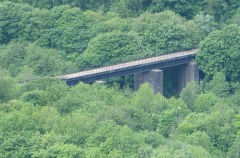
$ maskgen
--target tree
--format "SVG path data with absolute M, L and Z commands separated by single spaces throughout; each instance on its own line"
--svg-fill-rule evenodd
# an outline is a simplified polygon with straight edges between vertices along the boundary
M 200 88 L 197 84 L 196 82 L 191 82 L 187 84 L 187 85 L 182 91 L 180 95 L 181 98 L 188 107 L 189 109 L 193 111 L 194 109 L 194 105 L 195 101 L 200 93 Z
M 238 135 L 240 135 L 240 114 L 236 114 L 238 115 L 235 115 L 234 124 L 234 126 L 238 132 Z
M 188 135 L 193 133 L 195 131 L 204 131 L 209 136 L 211 141 L 213 144 L 213 146 L 217 148 L 217 150 L 224 152 L 228 151 L 231 146 L 232 146 L 233 142 L 236 138 L 236 133 L 233 126 L 234 114 L 234 113 L 233 109 L 228 109 L 226 106 L 219 104 L 213 107 L 210 113 L 192 113 L 188 115 L 182 123 L 178 126 L 177 131 L 182 132 L 184 131 L 184 134 Z M 191 128 L 186 128 L 186 127 L 190 127 Z M 183 129 L 187 129 L 188 130 L 183 130 Z
M 154 12 L 158 12 L 162 11 L 166 9 L 169 9 L 189 19 L 193 18 L 201 9 L 202 11 L 203 6 L 203 2 L 196 0 L 181 1 L 163 0 L 152 0 L 152 2 L 149 8 L 150 10 Z
M 64 52 L 52 49 L 48 49 L 40 47 L 35 44 L 31 44 L 30 42 L 25 48 L 26 55 L 25 56 L 24 63 L 33 69 L 35 75 L 44 76 L 50 75 L 52 76 L 60 74 L 68 73 L 77 70 L 75 65 L 71 62 L 64 59 Z
M 117 126 L 113 124 L 110 123 L 112 122 L 105 122 L 103 123 L 102 123 L 100 128 L 98 128 L 96 132 L 93 134 L 91 136 L 88 140 L 87 145 L 89 147 L 99 147 L 102 152 L 110 155 L 112 151 L 113 152 L 117 150 L 121 152 L 118 153 L 128 156 L 126 155 L 135 155 L 140 147 L 143 145 L 145 145 L 142 137 L 138 134 L 132 131 L 129 127 L 125 126 Z
M 227 22 L 231 24 L 231 23 L 234 24 L 238 24 L 236 25 L 240 26 L 240 7 L 239 7 L 236 12 L 231 18 L 231 20 L 230 18 Z
M 3 77 L 10 77 L 10 75 L 8 71 L 7 70 L 0 67 L 0 76 Z
M 143 134 L 145 140 L 145 144 L 146 143 L 152 146 L 152 148 L 156 148 L 160 146 L 161 145 L 167 144 L 166 143 L 166 138 L 158 133 L 159 132 L 151 131 L 145 131 L 141 134 Z
M 205 92 L 213 92 L 216 96 L 221 97 L 227 97 L 229 94 L 230 86 L 228 82 L 227 82 L 225 77 L 223 73 L 219 72 L 217 72 L 213 77 L 213 78 L 210 82 L 205 84 Z
M 30 102 L 34 105 L 47 105 L 47 98 L 44 92 L 44 91 L 39 90 L 35 90 L 33 91 L 27 92 L 23 94 L 20 98 L 20 100 L 24 101 L 25 102 Z
M 199 95 L 195 101 L 194 106 L 194 111 L 198 112 L 202 112 L 209 111 L 211 107 L 215 105 L 218 100 L 218 99 L 214 94 L 210 93 L 207 93 Z
M 8 1 L 6 2 L 0 3 L 0 20 L 1 18 L 0 27 L 0 44 L 6 44 L 13 39 L 16 38 L 20 37 L 20 33 L 23 28 L 21 27 L 20 23 L 22 16 L 24 13 L 25 12 L 31 11 L 33 9 L 31 6 L 24 4 L 13 3 Z
M 240 2 L 237 0 L 230 0 L 232 1 L 224 0 L 205 0 L 204 2 L 206 3 L 205 10 L 210 14 L 214 16 L 216 20 L 221 21 L 219 20 L 224 21 L 230 17 L 234 14 L 236 9 L 240 6 Z
M 172 52 L 179 50 L 189 49 L 192 48 L 192 42 L 190 38 L 188 37 L 187 30 L 181 26 L 175 25 L 171 23 L 163 22 L 159 24 L 154 23 L 149 25 L 147 29 L 144 32 L 143 41 L 148 47 L 150 49 L 154 52 L 159 52 L 159 54 L 164 54 Z
M 112 11 L 118 14 L 119 16 L 124 18 L 129 17 L 136 17 L 141 11 L 142 13 L 143 6 L 142 1 L 144 0 L 121 0 L 117 2 L 115 2 L 115 3 L 111 5 L 110 10 L 111 11 Z
M 48 10 L 41 10 L 37 8 L 23 12 L 19 24 L 19 26 L 23 29 L 19 30 L 19 34 L 18 39 L 21 41 L 27 40 L 32 42 L 37 40 L 44 34 L 43 29 L 45 29 L 46 25 L 47 22 L 49 26 L 49 21 L 46 20 L 49 15 L 48 16 L 49 12 Z
M 235 158 L 240 156 L 240 150 L 239 152 L 240 144 L 240 138 L 238 137 L 233 144 L 229 150 L 227 154 L 227 158 Z
M 199 146 L 200 146 L 205 149 L 209 152 L 213 152 L 217 149 L 213 146 L 213 142 L 212 142 L 210 137 L 208 136 L 206 132 L 202 131 L 197 131 L 190 134 L 190 135 L 186 133 L 182 133 L 177 136 L 177 138 L 181 141 L 192 145 Z
M 31 80 L 33 80 L 37 78 L 34 74 L 33 69 L 27 66 L 23 66 L 22 71 L 19 73 L 18 74 L 16 78 L 18 82 L 23 83 L 23 82 L 27 82 Z
M 99 22 L 93 25 L 91 29 L 92 30 L 94 35 L 98 35 L 98 34 L 110 32 L 117 31 L 126 32 L 130 31 L 131 27 L 131 25 L 132 21 L 128 19 L 123 19 L 118 17 L 114 17 L 108 20 Z
M 210 32 L 215 31 L 217 27 L 217 23 L 214 21 L 214 17 L 208 14 L 205 14 L 204 12 L 200 12 L 197 14 L 196 15 L 194 19 L 195 22 L 198 26 L 201 34 L 201 38 L 204 39 Z
M 0 55 L 0 63 L 1 67 L 8 70 L 11 75 L 11 76 L 15 77 L 20 72 L 22 67 L 24 64 L 24 58 L 26 54 L 25 49 L 24 47 L 27 45 L 16 42 L 10 42 L 6 47 L 1 50 Z
M 240 44 L 240 27 L 236 25 L 226 25 L 222 30 L 218 30 L 211 33 L 210 33 L 208 37 L 200 43 L 200 50 L 197 54 L 196 56 L 196 60 L 199 65 L 199 68 L 205 73 L 209 75 L 213 75 L 217 72 L 222 72 L 226 77 L 227 81 L 232 81 L 234 82 L 239 80 L 240 78 L 239 62 L 240 54 L 239 56 Z
M 64 157 L 73 158 L 80 157 L 84 157 L 84 153 L 82 149 L 79 147 L 73 144 L 56 143 L 55 144 L 45 149 L 39 149 L 41 150 L 37 152 L 31 157 L 35 158 L 46 157 Z
M 8 77 L 0 77 L 0 102 L 4 101 L 4 102 L 15 98 L 17 96 L 18 90 L 19 89 L 15 80 L 15 79 Z
M 136 34 L 132 33 L 125 33 L 117 31 L 118 32 L 115 32 L 100 34 L 94 38 L 89 42 L 88 47 L 84 52 L 83 54 L 79 56 L 77 60 L 79 67 L 84 68 L 94 67 L 98 66 L 102 66 L 106 65 L 115 64 L 120 62 L 124 62 L 145 57 L 149 55 L 149 50 L 145 49 L 139 38 Z
M 54 47 L 55 45 L 57 49 L 64 50 L 69 53 L 78 52 L 80 53 L 84 51 L 87 47 L 88 42 L 90 37 L 90 33 L 87 26 L 86 25 L 86 19 L 82 11 L 78 8 L 72 8 L 64 11 L 61 16 L 56 22 L 54 29 L 55 30 L 57 34 L 56 38 L 53 39 L 52 44 Z
M 157 131 L 159 131 L 160 134 L 166 137 L 168 137 L 171 132 L 171 130 L 174 126 L 175 125 L 177 120 L 176 115 L 177 111 L 174 109 L 170 109 L 172 110 L 165 110 L 164 113 L 163 111 L 159 117 L 159 122 L 158 126 Z
M 134 19 L 133 28 L 134 31 L 138 32 L 140 36 L 144 35 L 144 31 L 147 29 L 150 24 L 155 24 L 168 23 L 178 25 L 183 25 L 185 23 L 185 19 L 179 15 L 171 11 L 167 10 L 165 10 L 165 11 L 157 13 L 143 12 L 145 13 L 141 14 L 138 18 Z
M 135 20 L 133 24 L 133 28 L 143 38 L 143 42 L 148 48 L 149 49 L 153 51 L 154 55 L 159 55 L 179 50 L 189 49 L 192 48 L 193 44 L 188 33 L 187 32 L 185 25 L 185 19 L 184 19 L 178 15 L 170 11 L 163 11 L 165 12 L 155 13 L 156 14 L 145 13 Z

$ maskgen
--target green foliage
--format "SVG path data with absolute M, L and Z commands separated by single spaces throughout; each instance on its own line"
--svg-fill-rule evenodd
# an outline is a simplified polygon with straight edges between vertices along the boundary
M 23 84 L 20 89 L 20 95 L 21 95 L 19 99 L 28 102 L 30 102 L 36 105 L 36 104 L 41 105 L 47 105 L 52 104 L 57 101 L 61 98 L 65 96 L 67 90 L 69 89 L 65 83 L 57 79 L 51 78 L 39 78 L 35 80 L 33 80 Z
M 192 42 L 194 48 L 198 47 L 199 44 L 202 39 L 202 36 L 200 28 L 198 24 L 193 20 L 190 20 L 186 22 L 185 26 L 187 30 L 188 36 L 191 38 Z
M 208 83 L 206 83 L 204 91 L 205 90 L 207 92 L 213 92 L 216 96 L 221 97 L 227 97 L 229 94 L 230 87 L 228 82 L 227 82 L 225 77 L 223 73 L 219 72 L 217 72 L 213 77 L 213 79 Z
M 12 76 L 16 76 L 21 70 L 21 68 L 24 64 L 24 58 L 26 53 L 24 47 L 26 46 L 23 44 L 13 42 L 9 44 L 8 43 L 7 47 L 3 47 L 3 49 L 1 49 L 0 56 L 0 63 L 1 67 L 8 70 L 11 75 Z
M 5 69 L 2 69 L 0 66 L 0 75 L 2 78 L 5 77 L 10 77 L 10 76 L 9 72 Z
M 196 131 L 189 135 L 179 135 L 178 138 L 179 139 L 184 142 L 192 145 L 199 146 L 200 146 L 206 149 L 207 151 L 212 152 L 215 150 L 216 150 L 213 145 L 213 143 L 212 143 L 210 138 L 207 134 L 206 132 Z
M 20 98 L 20 100 L 24 101 L 25 102 L 30 102 L 35 105 L 46 105 L 47 103 L 47 97 L 45 96 L 45 92 L 40 90 L 35 90 L 33 91 L 27 92 L 23 94 Z
M 152 104 L 154 96 L 154 92 L 152 88 L 149 87 L 151 86 L 147 83 L 143 84 L 142 84 L 139 89 L 136 93 L 136 96 L 134 98 L 134 104 L 141 109 L 142 109 L 147 112 L 151 112 L 153 108 L 152 106 L 153 106 Z
M 36 158 L 45 157 L 57 157 L 55 158 L 66 157 L 72 158 L 79 157 L 83 157 L 84 155 L 83 150 L 75 145 L 71 144 L 55 143 L 54 145 L 44 150 L 41 150 L 33 155 L 32 157 Z
M 160 145 L 164 145 L 166 142 L 166 138 L 161 135 L 158 134 L 158 133 L 151 131 L 152 132 L 146 131 L 144 131 L 143 136 L 144 134 L 145 142 L 146 143 L 152 146 L 152 148 L 156 148 Z
M 62 81 L 56 78 L 44 77 L 40 77 L 42 78 L 37 78 L 36 80 L 32 80 L 28 82 L 23 84 L 23 86 L 21 86 L 20 93 L 22 94 L 26 92 L 28 92 L 34 90 L 42 90 L 46 91 L 51 89 L 52 90 L 51 92 L 53 96 L 55 94 L 52 92 L 55 90 L 56 93 L 63 93 L 67 91 L 65 90 L 68 90 L 67 84 Z M 58 98 L 61 98 L 64 94 L 60 97 Z M 54 90 L 52 89 L 54 88 Z
M 130 153 L 136 153 L 139 147 L 143 145 L 143 140 L 140 136 L 140 135 L 135 133 L 130 129 L 126 126 L 120 127 L 122 126 L 107 125 L 109 126 L 104 126 L 98 129 L 88 140 L 88 146 L 93 147 L 99 146 L 100 150 L 104 152 L 105 154 L 109 154 L 110 152 L 111 151 L 118 150 L 122 151 L 127 154 Z
M 240 134 L 240 114 L 236 115 L 235 114 L 234 126 L 238 132 L 239 136 Z
M 182 158 L 180 157 L 189 158 L 193 157 L 200 158 L 211 158 L 211 154 L 205 150 L 205 149 L 200 146 L 193 146 L 176 141 L 171 141 L 166 144 L 153 151 L 152 157 L 155 158 L 172 158 L 170 157 Z
M 239 157 L 239 140 L 240 128 L 239 105 L 240 99 L 239 82 L 239 33 L 239 0 L 190 0 L 186 1 L 166 0 L 90 0 L 40 0 L 0 0 L 0 149 L 1 157 L 71 157 L 102 158 L 151 158 L 181 158 Z M 128 89 L 120 90 L 133 77 L 129 77 L 125 81 L 120 80 L 120 86 L 107 87 L 99 84 L 88 85 L 81 83 L 73 87 L 69 87 L 62 81 L 56 78 L 47 76 L 54 76 L 93 67 L 108 65 L 197 47 L 202 39 L 196 61 L 207 76 L 200 88 L 196 83 L 189 83 L 178 98 L 165 99 L 161 94 L 155 94 L 148 84 L 143 84 L 136 93 Z M 224 26 L 224 20 L 229 24 L 238 24 Z M 106 82 L 114 85 L 114 80 Z M 174 86 L 163 85 L 169 88 Z M 154 13 L 144 12 L 148 10 Z
M 191 147 L 187 150 L 185 149 L 181 149 L 175 152 L 173 156 L 177 158 L 185 157 L 188 158 L 194 157 L 199 158 L 211 158 L 210 154 L 204 149 L 202 147 L 196 146 L 189 146 Z
M 123 19 L 118 17 L 114 17 L 108 20 L 104 21 L 102 21 L 100 22 L 95 25 L 93 25 L 91 29 L 93 32 L 93 34 L 97 34 L 95 35 L 102 33 L 117 31 L 126 32 L 130 31 L 131 27 L 131 23 L 132 23 L 130 19 Z
M 236 137 L 235 132 L 233 129 L 233 123 L 232 125 L 233 117 L 233 110 L 225 110 L 227 109 L 221 106 L 216 106 L 214 110 L 210 114 L 200 113 L 192 113 L 188 115 L 182 124 L 181 123 L 177 129 L 180 135 L 183 131 L 185 133 L 184 134 L 188 135 L 187 132 L 190 134 L 195 131 L 205 131 L 208 136 L 209 136 L 211 141 L 216 148 L 222 151 L 226 152 L 231 146 Z M 185 127 L 191 127 L 186 130 L 187 128 Z
M 218 99 L 214 94 L 210 93 L 205 93 L 207 94 L 203 94 L 199 95 L 195 101 L 194 107 L 194 111 L 198 112 L 202 112 L 209 111 L 211 107 L 215 105 L 217 103 Z
M 112 33 L 99 34 L 99 35 L 94 38 L 89 42 L 88 47 L 81 56 L 79 56 L 77 60 L 79 67 L 89 67 L 113 64 L 116 63 L 129 61 L 133 59 L 136 59 L 145 57 L 149 55 L 149 51 L 143 47 L 141 41 L 137 35 L 133 33 L 112 32 Z
M 185 20 L 184 18 L 177 14 L 171 11 L 167 10 L 165 10 L 165 11 L 157 13 L 152 14 L 154 13 L 145 12 L 141 15 L 138 18 L 134 19 L 133 28 L 137 33 L 138 31 L 140 35 L 143 35 L 144 31 L 145 30 L 146 30 L 149 24 L 158 23 L 162 23 L 166 22 L 172 24 L 180 25 L 184 24 Z
M 192 48 L 192 44 L 191 40 L 188 36 L 187 31 L 186 29 L 180 26 L 163 22 L 164 23 L 158 24 L 153 24 L 155 23 L 148 25 L 144 33 L 143 39 L 144 37 L 144 43 L 155 52 L 160 52 L 160 54 L 172 52 L 179 50 L 189 49 Z
M 73 111 L 79 108 L 83 108 L 85 110 L 89 110 L 88 113 L 97 112 L 94 110 L 98 107 L 92 107 L 95 106 L 101 106 L 97 109 L 104 108 L 105 104 L 109 105 L 116 104 L 114 103 L 120 100 L 114 97 L 114 93 L 115 94 L 117 95 L 115 90 L 113 89 L 108 89 L 105 87 L 101 87 L 100 85 L 96 84 L 93 86 L 86 85 L 82 83 L 81 83 L 71 89 L 65 96 L 61 96 L 61 99 L 58 100 L 55 105 L 59 111 L 59 112 L 64 113 L 64 112 L 68 113 Z M 99 96 L 98 93 L 102 95 Z
M 187 84 L 187 85 L 182 91 L 180 95 L 181 98 L 188 107 L 189 109 L 193 111 L 194 109 L 194 105 L 195 101 L 200 93 L 200 89 L 199 84 L 198 86 L 196 82 L 191 82 Z
M 224 21 L 232 15 L 233 15 L 236 9 L 239 8 L 240 4 L 240 2 L 237 0 L 230 0 L 232 1 L 225 0 L 205 0 L 206 5 L 206 9 L 205 9 L 209 14 L 214 15 L 215 19 Z
M 240 138 L 238 137 L 235 141 L 234 143 L 227 154 L 227 157 L 230 158 L 235 158 L 240 156 L 240 150 L 239 152 L 240 144 Z
M 19 71 L 21 72 L 17 74 L 19 75 L 16 76 L 17 81 L 20 83 L 29 82 L 27 81 L 33 80 L 37 78 L 38 77 L 34 75 L 34 73 L 33 69 L 27 66 L 23 66 L 22 68 L 23 69 Z
M 19 87 L 17 85 L 15 79 L 8 77 L 1 77 L 0 75 L 0 102 L 4 102 L 15 98 L 17 95 Z
M 94 130 L 96 125 L 95 120 L 85 116 L 78 114 L 74 114 L 71 116 L 72 115 L 68 116 L 62 117 L 57 121 L 60 121 L 53 129 L 54 132 L 58 134 L 67 136 L 67 142 L 73 144 L 79 145 L 83 145 L 88 137 L 92 134 Z
M 1 146 L 0 150 L 2 158 L 3 157 L 31 157 L 32 154 L 30 153 L 34 152 L 34 147 L 33 147 L 38 140 L 39 133 L 36 132 L 36 134 L 32 132 L 28 131 L 24 131 L 12 132 L 12 131 L 5 134 L 1 134 Z
M 0 44 L 7 44 L 11 39 L 20 37 L 20 31 L 23 29 L 20 24 L 21 19 L 25 12 L 31 11 L 33 8 L 29 6 L 24 4 L 20 4 L 9 2 L 8 1 L 6 2 L 0 3 L 0 20 L 1 18 L 0 27 Z
M 181 15 L 182 16 L 189 18 L 187 19 L 193 18 L 200 10 L 201 12 L 203 2 L 198 0 L 179 1 L 163 0 L 152 0 L 152 2 L 150 6 L 150 10 L 154 12 L 158 12 L 162 11 L 166 9 L 169 9 Z
M 27 44 L 27 43 L 12 42 L 6 46 L 0 53 L 1 55 L 0 60 L 0 64 L 2 68 L 8 69 L 12 77 L 13 76 L 18 76 L 19 80 L 22 81 L 28 81 L 28 80 L 36 78 L 35 76 L 39 76 L 54 75 L 66 73 L 72 71 L 76 71 L 76 66 L 72 63 L 70 61 L 66 61 L 64 58 L 64 52 L 59 51 L 51 49 L 42 48 L 36 45 L 31 43 Z M 30 71 L 26 72 L 26 69 Z
M 145 13 L 135 20 L 133 27 L 135 31 L 139 32 L 140 35 L 143 36 L 143 41 L 146 46 L 150 49 L 157 55 L 158 55 L 175 51 L 180 50 L 188 49 L 192 48 L 192 42 L 187 31 L 185 26 L 184 25 L 185 20 L 183 18 L 176 14 L 170 11 L 165 11 L 163 12 L 154 14 L 146 13 Z
M 87 48 L 88 41 L 90 37 L 90 33 L 87 26 L 86 27 L 87 20 L 84 15 L 82 11 L 78 8 L 73 8 L 71 9 L 67 9 L 62 12 L 60 17 L 57 19 L 55 25 L 54 23 L 54 28 L 53 28 L 48 31 L 53 31 L 54 35 L 53 33 L 51 37 L 51 34 L 47 34 L 51 40 L 51 47 L 56 48 L 62 50 L 64 50 L 69 53 L 70 52 L 78 52 L 80 53 Z
M 159 122 L 158 129 L 156 129 L 160 132 L 159 133 L 165 136 L 168 136 L 170 134 L 171 130 L 174 126 L 176 122 L 176 113 L 175 109 L 171 109 L 173 110 L 166 110 L 162 113 L 161 114 L 159 117 Z
M 217 72 L 223 72 L 226 77 L 228 81 L 236 81 L 240 78 L 239 75 L 238 69 L 239 53 L 239 48 L 240 28 L 236 25 L 228 25 L 221 30 L 215 31 L 211 33 L 210 34 L 207 38 L 201 42 L 200 46 L 200 50 L 197 54 L 196 59 L 199 65 L 199 67 L 204 73 L 212 75 L 216 73 Z
M 151 158 L 151 157 L 153 150 L 151 146 L 141 146 L 143 147 L 139 148 L 138 153 L 138 158 Z
M 237 24 L 239 27 L 240 25 L 240 7 L 239 7 L 236 12 L 232 17 L 230 17 L 232 18 L 227 21 L 228 23 Z
M 128 125 L 128 127 L 133 128 L 135 128 L 135 122 L 134 122 L 129 114 L 129 113 L 126 112 L 126 110 L 120 107 L 116 106 L 106 107 L 108 106 L 98 105 L 103 107 L 102 108 L 101 111 L 100 109 L 96 116 L 96 120 L 101 121 L 112 120 L 118 125 Z
M 140 12 L 142 11 L 143 7 L 142 2 L 144 0 L 121 0 L 115 3 L 110 7 L 110 11 L 114 12 L 121 17 L 125 18 L 128 17 L 136 17 L 139 13 Z
M 210 15 L 204 13 L 204 12 L 200 12 L 195 16 L 194 20 L 195 22 L 198 26 L 200 31 L 201 37 L 203 39 L 211 32 L 216 30 L 217 26 L 217 24 L 214 20 L 214 17 Z
M 148 84 L 144 84 L 140 87 L 139 91 L 126 97 L 123 93 L 113 88 L 108 88 L 99 84 L 87 85 L 81 83 L 74 87 L 68 87 L 59 80 L 50 78 L 40 78 L 22 85 L 20 92 L 21 97 L 16 100 L 6 101 L 0 104 L 0 150 L 3 156 L 18 157 L 90 157 L 188 157 L 218 157 L 226 153 L 230 155 L 238 149 L 237 142 L 235 142 L 239 129 L 238 122 L 238 114 L 235 115 L 234 109 L 228 106 L 224 101 L 220 101 L 216 96 L 211 93 L 197 95 L 192 88 L 188 93 L 196 97 L 193 108 L 197 113 L 190 113 L 187 107 L 181 99 L 172 98 L 167 100 L 160 94 L 155 95 Z M 65 108 L 61 112 L 61 106 Z M 186 89 L 191 88 L 191 84 Z

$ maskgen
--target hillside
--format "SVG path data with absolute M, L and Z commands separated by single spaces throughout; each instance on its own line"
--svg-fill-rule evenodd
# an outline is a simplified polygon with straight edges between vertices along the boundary
M 0 157 L 13 157 L 58 158 L 62 157 L 85 158 L 240 158 L 240 152 L 240 56 L 240 0 L 190 0 L 186 1 L 162 0 L 90 0 L 40 0 L 0 0 Z M 189 83 L 179 95 L 174 95 L 173 88 L 170 84 L 171 80 L 167 77 L 165 95 L 155 94 L 148 84 L 143 84 L 136 93 L 131 89 L 133 77 L 107 79 L 105 86 L 95 83 L 91 85 L 80 83 L 75 86 L 69 86 L 63 81 L 50 77 L 72 72 L 170 53 L 177 51 L 189 50 L 194 48 L 200 49 L 194 62 L 198 63 L 202 76 L 200 86 L 194 82 Z

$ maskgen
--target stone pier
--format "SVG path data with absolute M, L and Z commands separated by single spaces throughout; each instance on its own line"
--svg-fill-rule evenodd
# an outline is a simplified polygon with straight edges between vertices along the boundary
M 153 89 L 154 90 L 154 94 L 155 93 L 161 92 L 159 93 L 163 94 L 163 71 L 159 69 L 154 69 L 149 71 L 137 73 L 134 74 L 134 90 L 137 91 L 139 89 L 140 85 L 146 82 L 148 82 Z
M 171 80 L 172 80 L 173 87 L 175 87 L 177 91 L 177 94 L 180 94 L 183 88 L 185 88 L 187 84 L 188 83 L 192 81 L 197 81 L 195 82 L 199 83 L 199 72 L 198 65 L 192 62 L 189 62 L 191 63 L 179 65 L 174 68 L 173 68 Z M 134 76 L 134 90 L 136 91 L 139 89 L 140 85 L 146 82 L 148 82 L 153 89 L 155 93 L 161 92 L 159 93 L 163 94 L 163 71 L 159 69 L 154 69 L 152 70 L 143 72 L 135 73 Z
M 182 89 L 186 87 L 187 83 L 192 82 L 190 81 L 194 81 L 198 83 L 199 83 L 199 72 L 198 65 L 196 63 L 190 62 L 190 63 L 182 65 L 179 65 L 177 69 L 177 73 L 176 77 L 177 83 L 177 89 L 179 93 L 183 90 Z

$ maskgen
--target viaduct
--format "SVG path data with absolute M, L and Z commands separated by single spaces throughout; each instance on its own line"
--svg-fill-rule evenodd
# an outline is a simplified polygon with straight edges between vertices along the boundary
M 153 89 L 155 93 L 159 92 L 163 94 L 163 71 L 174 67 L 174 81 L 178 91 L 180 92 L 186 85 L 189 82 L 194 81 L 199 82 L 199 72 L 197 64 L 193 63 L 192 61 L 195 57 L 195 55 L 198 51 L 198 49 L 191 50 L 178 52 L 140 60 L 118 64 L 115 65 L 88 70 L 74 73 L 58 76 L 61 80 L 65 80 L 68 85 L 74 85 L 81 81 L 85 83 L 91 83 L 95 81 L 109 78 L 113 77 L 122 76 L 133 74 L 134 76 L 134 90 L 137 90 L 142 83 L 148 82 Z

